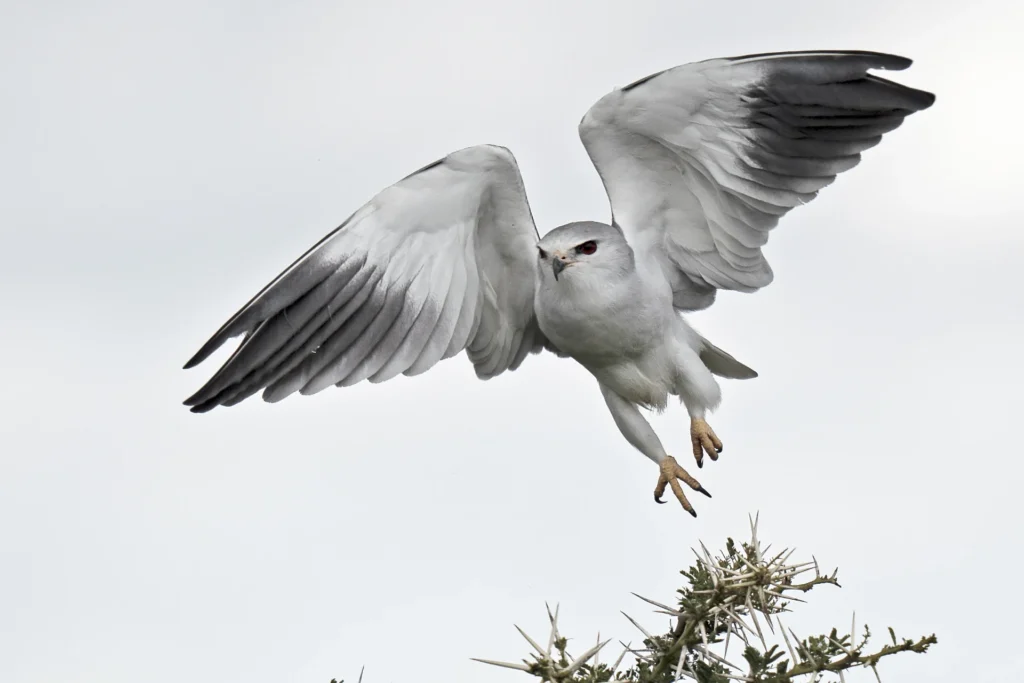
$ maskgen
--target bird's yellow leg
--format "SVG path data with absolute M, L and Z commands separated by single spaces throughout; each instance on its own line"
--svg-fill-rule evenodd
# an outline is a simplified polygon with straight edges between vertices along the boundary
M 701 418 L 692 418 L 691 423 L 690 434 L 693 453 L 699 468 L 703 467 L 703 456 L 705 452 L 715 462 L 723 450 L 723 444 L 705 420 Z
M 684 509 L 695 518 L 697 514 L 685 495 L 678 481 L 681 480 L 694 490 L 698 491 L 710 498 L 711 494 L 695 479 L 685 470 L 677 462 L 672 456 L 666 456 L 659 464 L 660 474 L 654 494 L 655 501 L 659 503 L 665 503 L 660 499 L 667 486 L 671 487 L 673 493 Z
M 636 405 L 626 400 L 603 384 L 599 384 L 603 395 L 616 424 L 628 442 L 659 465 L 660 473 L 655 492 L 655 502 L 662 503 L 661 497 L 667 487 L 671 486 L 674 494 L 685 510 L 696 518 L 696 513 L 684 494 L 679 482 L 681 480 L 693 489 L 711 497 L 709 493 L 670 456 L 665 451 L 660 440 L 648 422 L 639 411 Z

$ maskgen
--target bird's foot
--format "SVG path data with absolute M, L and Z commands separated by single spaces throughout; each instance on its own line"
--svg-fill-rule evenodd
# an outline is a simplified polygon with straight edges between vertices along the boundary
M 683 481 L 694 490 L 699 491 L 711 499 L 711 494 L 701 486 L 699 482 L 681 467 L 673 457 L 667 456 L 659 463 L 660 474 L 654 494 L 655 503 L 664 503 L 661 498 L 667 486 L 670 486 L 674 494 L 684 509 L 696 518 L 697 514 L 686 497 L 678 481 Z
M 691 421 L 690 433 L 693 453 L 699 468 L 703 468 L 703 456 L 705 451 L 712 461 L 716 461 L 723 450 L 723 444 L 705 420 L 694 417 Z

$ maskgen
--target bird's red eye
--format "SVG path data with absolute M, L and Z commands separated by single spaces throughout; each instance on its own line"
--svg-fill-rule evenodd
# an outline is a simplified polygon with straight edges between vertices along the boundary
M 596 252 L 597 248 L 597 243 L 594 241 L 588 241 L 579 245 L 576 249 L 577 252 L 586 255 L 590 255 Z

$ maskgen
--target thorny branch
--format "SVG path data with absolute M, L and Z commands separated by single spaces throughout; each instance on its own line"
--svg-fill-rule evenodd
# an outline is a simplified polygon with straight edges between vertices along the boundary
M 839 683 L 845 683 L 843 672 L 859 667 L 870 668 L 880 682 L 877 666 L 882 658 L 903 652 L 925 653 L 937 640 L 935 635 L 899 641 L 890 627 L 891 644 L 867 653 L 871 633 L 866 625 L 858 640 L 855 616 L 846 635 L 833 628 L 830 633 L 802 639 L 782 624 L 781 615 L 790 612 L 792 603 L 804 601 L 793 593 L 806 593 L 821 585 L 838 585 L 837 570 L 823 575 L 816 560 L 791 564 L 793 550 L 785 549 L 771 555 L 758 538 L 758 520 L 751 519 L 751 539 L 738 547 L 730 537 L 724 551 L 713 557 L 702 542 L 694 565 L 681 572 L 688 582 L 678 593 L 675 607 L 637 596 L 656 608 L 655 612 L 675 617 L 674 625 L 665 635 L 653 635 L 628 615 L 624 616 L 643 634 L 643 647 L 626 646 L 611 666 L 599 662 L 599 654 L 609 640 L 599 642 L 575 658 L 567 650 L 567 640 L 558 630 L 558 609 L 548 611 L 550 631 L 545 648 L 516 626 L 533 650 L 528 659 L 515 663 L 476 659 L 484 663 L 522 671 L 549 683 L 605 683 L 612 680 L 634 683 L 671 683 L 682 680 L 712 683 L 743 681 L 751 683 L 822 682 L 827 674 L 835 674 Z M 730 645 L 742 648 L 742 665 L 728 658 Z M 619 667 L 628 654 L 633 666 L 624 670 Z M 766 634 L 782 641 L 769 645 Z

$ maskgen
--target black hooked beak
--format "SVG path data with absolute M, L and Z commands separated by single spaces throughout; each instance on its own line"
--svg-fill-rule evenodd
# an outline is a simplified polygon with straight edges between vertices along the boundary
M 557 282 L 559 275 L 567 266 L 566 262 L 559 258 L 556 257 L 552 259 L 552 268 L 555 279 Z

